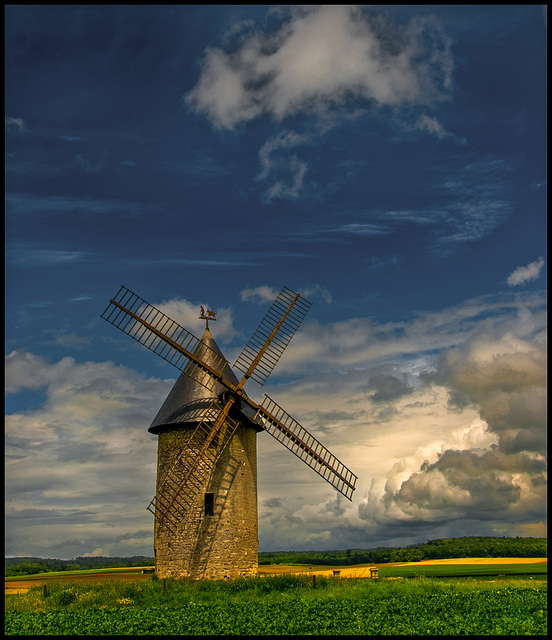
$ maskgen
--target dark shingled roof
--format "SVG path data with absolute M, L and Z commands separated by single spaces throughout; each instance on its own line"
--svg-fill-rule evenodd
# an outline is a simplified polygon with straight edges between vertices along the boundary
M 162 427 L 182 423 L 196 423 L 200 421 L 209 405 L 225 390 L 224 386 L 217 382 L 212 392 L 186 374 L 182 373 L 175 383 L 148 430 L 148 431 L 157 435 Z M 224 358 L 210 331 L 206 329 L 201 339 L 201 343 L 195 352 L 207 364 L 216 367 L 213 351 Z M 238 386 L 239 381 L 227 361 L 222 368 L 218 367 L 228 381 Z M 204 349 L 203 345 L 209 347 Z

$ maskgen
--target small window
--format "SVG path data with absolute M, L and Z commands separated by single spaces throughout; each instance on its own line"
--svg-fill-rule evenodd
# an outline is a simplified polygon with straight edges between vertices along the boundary
M 204 499 L 205 511 L 205 515 L 208 516 L 213 516 L 214 514 L 214 493 L 205 493 Z

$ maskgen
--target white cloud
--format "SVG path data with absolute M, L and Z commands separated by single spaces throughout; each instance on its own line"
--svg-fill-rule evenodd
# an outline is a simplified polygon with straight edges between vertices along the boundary
M 246 288 L 242 290 L 240 295 L 242 300 L 247 301 L 252 301 L 258 304 L 263 304 L 267 302 L 272 303 L 278 295 L 279 291 L 267 285 L 263 285 L 253 288 Z
M 546 316 L 543 296 L 528 294 L 501 300 L 481 299 L 435 313 L 426 313 L 399 324 L 378 325 L 363 318 L 322 326 L 310 322 L 297 333 L 264 390 L 359 476 L 354 501 L 341 500 L 327 483 L 266 433 L 258 436 L 259 505 L 261 549 L 338 548 L 406 544 L 430 538 L 464 535 L 542 535 L 545 518 Z M 43 388 L 46 399 L 39 409 L 8 415 L 6 448 L 7 542 L 11 554 L 71 557 L 101 549 L 111 554 L 151 553 L 152 525 L 145 508 L 154 489 L 156 440 L 146 430 L 173 383 L 169 380 L 146 379 L 128 368 L 108 363 L 78 363 L 70 357 L 51 364 L 35 354 L 13 352 L 7 357 L 6 382 L 8 393 Z M 243 290 L 244 299 L 271 302 L 277 292 L 266 286 Z M 175 300 L 170 312 L 197 313 L 190 304 Z
M 128 368 L 116 366 L 112 363 L 77 362 L 69 357 L 52 364 L 33 354 L 12 351 L 7 360 L 6 379 L 8 391 L 14 393 L 27 389 L 45 388 L 45 403 L 37 410 L 20 411 L 6 416 L 6 499 L 7 503 L 6 552 L 12 555 L 41 555 L 52 557 L 70 558 L 101 546 L 109 548 L 114 555 L 130 555 L 127 539 L 142 538 L 142 550 L 136 553 L 151 553 L 152 521 L 145 509 L 155 490 L 155 461 L 156 439 L 146 430 L 173 382 L 144 378 Z
M 51 369 L 46 366 L 46 361 L 41 357 L 28 353 L 21 353 L 17 351 L 13 351 L 5 356 L 5 393 L 16 393 L 24 388 L 31 389 L 37 389 L 47 385 L 52 375 Z
M 511 286 L 516 286 L 536 280 L 540 275 L 540 273 L 544 265 L 544 258 L 541 257 L 525 266 L 518 267 L 507 277 L 507 283 Z
M 267 285 L 262 285 L 257 287 L 249 287 L 242 290 L 240 296 L 243 301 L 250 301 L 259 304 L 273 303 L 279 293 L 279 291 Z M 331 303 L 332 299 L 331 293 L 326 286 L 315 283 L 303 285 L 297 292 L 301 294 L 304 298 L 310 302 L 314 300 L 320 300 L 326 303 Z
M 339 519 L 328 506 L 334 491 L 318 480 L 290 454 L 259 435 L 259 468 L 261 492 L 268 502 L 260 502 L 260 537 L 265 549 L 310 548 L 305 531 L 313 540 L 319 535 L 325 548 L 406 544 L 431 538 L 464 535 L 529 535 L 546 535 L 542 523 L 545 517 L 546 349 L 543 333 L 547 318 L 537 298 L 498 305 L 482 300 L 436 314 L 426 314 L 401 326 L 372 326 L 364 321 L 337 323 L 311 334 L 316 325 L 307 326 L 292 342 L 281 362 L 289 372 L 302 370 L 302 377 L 286 383 L 274 381 L 264 389 L 360 477 L 352 504 L 343 499 Z M 435 355 L 424 355 L 410 346 L 410 340 L 419 343 L 421 351 L 432 342 Z M 282 508 L 272 508 L 278 499 Z
M 306 128 L 309 134 L 284 131 L 270 137 L 259 152 L 260 170 L 257 179 L 267 185 L 261 198 L 267 203 L 279 198 L 294 200 L 306 194 L 320 198 L 320 186 L 306 180 L 311 168 L 310 162 L 296 154 L 297 147 L 312 144 L 335 126 L 377 113 L 389 117 L 401 130 L 422 131 L 441 138 L 451 136 L 434 117 L 419 114 L 419 108 L 432 107 L 451 97 L 453 64 L 449 40 L 435 18 L 418 17 L 403 25 L 393 23 L 363 7 L 347 5 L 302 6 L 283 8 L 276 12 L 281 18 L 278 29 L 264 32 L 247 23 L 241 32 L 235 24 L 231 29 L 232 35 L 225 44 L 227 49 L 209 47 L 202 62 L 200 79 L 184 99 L 190 109 L 206 117 L 217 130 L 232 131 L 263 115 L 278 124 L 296 116 L 297 126 Z M 333 189 L 341 181 L 339 175 L 326 184 L 326 189 Z M 417 123 L 408 125 L 401 120 L 418 117 Z
M 328 304 L 332 302 L 332 295 L 329 289 L 323 285 L 317 284 L 307 284 L 299 289 L 299 293 L 306 299 L 310 302 L 312 302 L 315 300 L 320 300 Z
M 199 82 L 186 97 L 187 105 L 210 119 L 214 126 L 220 129 L 231 129 L 263 114 L 268 114 L 277 121 L 295 113 L 307 111 L 321 116 L 355 98 L 379 107 L 430 104 L 449 97 L 452 65 L 449 42 L 433 19 L 415 18 L 407 26 L 392 25 L 370 16 L 357 6 L 294 6 L 289 20 L 284 20 L 276 33 L 248 32 L 237 49 L 229 53 L 213 47 L 207 49 Z
M 193 303 L 181 298 L 173 299 L 153 304 L 156 308 L 173 320 L 195 335 L 200 338 L 205 329 L 205 320 L 200 318 L 200 307 L 209 308 L 209 304 L 205 302 Z M 217 341 L 224 343 L 230 342 L 240 333 L 233 327 L 233 312 L 231 308 L 214 308 L 216 316 L 216 331 Z

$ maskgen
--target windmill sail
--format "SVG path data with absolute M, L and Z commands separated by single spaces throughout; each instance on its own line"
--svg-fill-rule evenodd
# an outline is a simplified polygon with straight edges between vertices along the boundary
M 241 387 L 250 377 L 260 384 L 264 384 L 310 308 L 311 303 L 289 289 L 284 287 L 276 299 L 246 346 L 234 364 L 235 367 L 245 375 Z
M 178 472 L 168 474 L 164 481 L 162 495 L 159 491 L 148 507 L 159 521 L 170 523 L 178 520 L 194 494 L 193 486 L 213 468 L 223 449 L 219 447 L 210 448 L 209 444 L 219 432 L 232 435 L 235 425 L 227 415 L 234 403 L 241 408 L 241 413 L 254 424 L 268 432 L 350 500 L 355 488 L 357 477 L 326 448 L 283 409 L 266 395 L 261 406 L 250 400 L 243 390 L 244 385 L 250 377 L 263 385 L 308 311 L 311 305 L 298 294 L 284 287 L 234 365 L 245 375 L 237 385 L 222 373 L 228 363 L 221 354 L 214 351 L 173 320 L 126 288 L 122 287 L 101 316 L 109 322 L 166 360 L 211 391 L 215 389 L 217 382 L 231 392 L 224 402 L 220 400 L 212 403 L 206 415 L 198 425 L 198 433 L 202 432 L 205 439 L 199 455 L 190 456 L 190 452 L 183 451 L 176 457 L 174 467 Z M 221 444 L 229 441 L 222 437 Z
M 226 360 L 220 355 L 213 351 L 208 358 L 210 365 L 206 364 L 194 354 L 200 346 L 204 350 L 212 351 L 190 332 L 125 287 L 121 287 L 117 295 L 113 298 L 101 317 L 185 373 L 208 389 L 212 391 Z
M 208 478 L 225 448 L 238 426 L 237 422 L 228 416 L 229 406 L 223 408 L 217 400 L 212 402 L 208 409 L 203 411 L 203 418 L 189 437 L 182 449 L 176 455 L 171 469 L 158 485 L 156 494 L 147 508 L 155 517 L 159 524 L 172 531 L 187 510 L 191 507 L 198 492 Z
M 268 396 L 265 395 L 262 405 L 258 406 L 253 420 L 296 455 L 347 498 L 350 500 L 355 488 L 357 477 L 325 447 L 290 415 Z

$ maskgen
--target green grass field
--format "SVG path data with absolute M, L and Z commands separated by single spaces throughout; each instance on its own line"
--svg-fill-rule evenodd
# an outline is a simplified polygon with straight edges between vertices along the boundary
M 493 565 L 506 572 L 530 566 L 535 572 L 531 577 L 517 574 L 481 578 L 473 574 L 474 568 L 488 570 L 488 565 L 462 565 L 462 570 L 471 571 L 470 577 L 449 577 L 444 569 L 457 570 L 458 566 L 423 566 L 428 570 L 438 570 L 439 578 L 420 575 L 407 579 L 411 567 L 420 570 L 423 565 L 386 568 L 401 575 L 384 576 L 383 566 L 378 580 L 317 576 L 315 589 L 311 575 L 282 575 L 223 581 L 154 580 L 149 577 L 131 581 L 98 581 L 98 572 L 94 570 L 95 582 L 87 582 L 84 575 L 79 581 L 50 580 L 46 590 L 40 584 L 25 594 L 5 596 L 5 634 L 10 635 L 302 635 L 542 635 L 547 631 L 546 573 L 538 573 L 544 565 Z
M 411 577 L 418 576 L 450 578 L 457 577 L 495 577 L 499 576 L 508 577 L 520 576 L 535 577 L 547 576 L 547 564 L 491 564 L 431 565 L 413 563 L 406 566 L 395 567 L 391 566 L 382 566 L 379 571 L 380 577 Z

